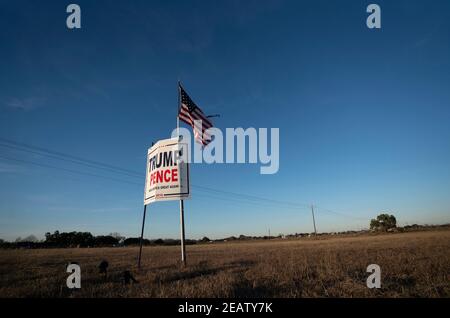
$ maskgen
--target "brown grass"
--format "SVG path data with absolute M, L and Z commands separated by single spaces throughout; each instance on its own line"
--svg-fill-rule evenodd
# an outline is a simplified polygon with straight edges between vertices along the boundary
M 46 250 L 0 250 L 0 297 L 450 297 L 450 230 L 446 230 L 383 235 L 338 238 L 259 241 L 211 244 L 187 246 L 188 265 L 185 269 L 179 265 L 180 252 L 178 247 L 145 247 L 143 253 L 143 269 L 139 272 L 136 267 L 138 248 L 56 249 Z M 83 287 L 79 290 L 69 290 L 66 286 L 66 266 L 69 261 L 77 261 L 81 266 Z M 380 265 L 382 272 L 382 289 L 366 288 L 367 266 L 373 263 Z M 121 272 L 130 269 L 140 283 L 131 285 L 124 285 L 121 280 Z M 106 280 L 98 275 L 98 265 L 104 258 L 110 263 L 110 274 Z

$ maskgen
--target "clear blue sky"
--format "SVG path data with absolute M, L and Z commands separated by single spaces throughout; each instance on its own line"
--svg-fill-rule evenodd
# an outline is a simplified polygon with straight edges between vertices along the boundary
M 219 113 L 223 116 L 215 121 L 218 127 L 280 127 L 280 171 L 274 175 L 260 175 L 258 165 L 194 165 L 191 170 L 191 184 L 280 200 L 316 205 L 318 231 L 330 231 L 365 228 L 372 217 L 385 211 L 396 215 L 400 224 L 450 222 L 450 1 L 376 1 L 382 9 L 382 30 L 369 30 L 365 24 L 368 1 L 77 1 L 82 11 L 82 30 L 70 30 L 65 27 L 67 1 L 6 1 L 0 0 L 0 137 L 111 164 L 144 173 L 147 147 L 155 140 L 167 138 L 176 124 L 177 78 L 181 79 L 194 101 L 208 113 Z M 0 238 L 11 240 L 31 234 L 41 237 L 48 231 L 90 231 L 95 234 L 121 233 L 127 236 L 139 236 L 143 205 L 143 179 L 123 176 L 0 146 L 0 156 L 119 178 L 130 184 L 0 158 Z M 313 231 L 309 208 L 287 208 L 262 202 L 255 204 L 206 193 L 194 188 L 192 199 L 186 202 L 186 229 L 188 238 L 217 237 L 243 234 L 254 235 L 275 234 Z M 149 205 L 145 237 L 178 237 L 179 225 L 178 202 Z M 353 216 L 342 216 L 324 209 Z

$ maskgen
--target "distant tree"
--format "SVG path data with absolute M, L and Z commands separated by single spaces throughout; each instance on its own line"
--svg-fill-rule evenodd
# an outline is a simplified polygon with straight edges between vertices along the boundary
M 118 245 L 119 241 L 118 239 L 112 236 L 96 236 L 94 239 L 94 245 L 97 246 L 113 246 Z
M 128 238 L 124 240 L 124 245 L 127 246 L 134 245 L 138 245 L 139 243 L 139 238 Z
M 197 241 L 195 240 L 190 239 L 186 239 L 185 242 L 186 245 L 192 245 L 197 244 Z M 179 243 L 180 245 L 180 240 L 176 240 L 178 246 Z
M 126 246 L 139 245 L 140 243 L 140 238 L 138 237 L 136 238 L 128 238 L 124 240 L 123 244 Z M 150 240 L 144 238 L 143 241 L 143 245 L 148 245 L 150 244 Z
M 163 245 L 165 243 L 163 239 L 156 239 L 154 242 L 154 244 L 159 245 Z
M 125 238 L 125 237 L 121 235 L 121 234 L 117 232 L 112 232 L 114 233 L 110 233 L 109 236 L 111 236 L 117 239 L 119 244 L 122 244 L 124 242 Z
M 36 236 L 32 235 L 30 235 L 28 236 L 23 239 L 22 238 L 22 242 L 37 242 L 39 241 Z
M 166 245 L 171 246 L 178 245 L 182 242 L 180 240 L 172 239 L 166 239 L 159 241 L 160 240 L 156 240 L 154 243 L 158 245 L 160 244 L 162 245 Z M 185 240 L 186 245 L 187 243 L 187 241 L 189 240 Z
M 206 237 L 204 237 L 199 241 L 204 242 L 208 242 L 211 240 L 209 238 L 205 236 Z
M 47 233 L 46 234 L 45 244 L 48 246 L 63 247 L 85 247 L 94 246 L 95 242 L 93 235 L 89 232 L 64 232 L 60 233 L 59 231 L 55 231 L 53 234 Z
M 395 216 L 387 214 L 379 214 L 376 219 L 372 219 L 370 223 L 370 228 L 371 230 L 380 231 L 386 231 L 390 229 L 398 227 L 397 226 L 397 222 Z

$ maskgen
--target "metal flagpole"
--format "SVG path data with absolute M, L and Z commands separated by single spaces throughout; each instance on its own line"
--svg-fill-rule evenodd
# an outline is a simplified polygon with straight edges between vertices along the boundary
M 186 261 L 185 240 L 185 234 L 184 213 L 184 202 L 181 198 L 180 203 L 180 223 L 181 255 L 181 260 L 183 264 L 183 266 L 186 266 Z M 178 97 L 177 118 L 177 131 L 178 139 L 180 138 L 179 129 L 179 112 L 181 105 L 181 96 L 180 85 L 180 81 L 178 81 Z
M 179 113 L 181 105 L 180 96 L 180 81 L 178 81 L 178 88 L 177 86 L 178 94 L 178 98 L 177 115 L 177 132 L 178 138 L 180 137 L 179 130 Z
M 146 209 L 147 205 L 144 204 L 144 208 L 143 217 L 141 233 L 140 242 L 140 246 L 138 262 L 138 269 L 142 268 L 141 267 L 141 257 L 142 253 L 143 239 L 144 230 L 146 214 Z
M 186 266 L 186 260 L 185 241 L 185 234 L 184 215 L 184 201 L 182 200 L 180 200 L 180 221 L 181 241 L 181 260 L 183 264 L 183 266 Z

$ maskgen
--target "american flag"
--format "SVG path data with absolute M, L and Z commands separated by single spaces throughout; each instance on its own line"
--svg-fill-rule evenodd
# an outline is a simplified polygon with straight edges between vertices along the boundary
M 195 140 L 200 143 L 204 146 L 208 145 L 211 141 L 211 136 L 205 131 L 209 128 L 213 127 L 212 123 L 203 112 L 192 100 L 180 84 L 179 86 L 180 98 L 180 104 L 178 116 L 180 120 L 192 126 Z

